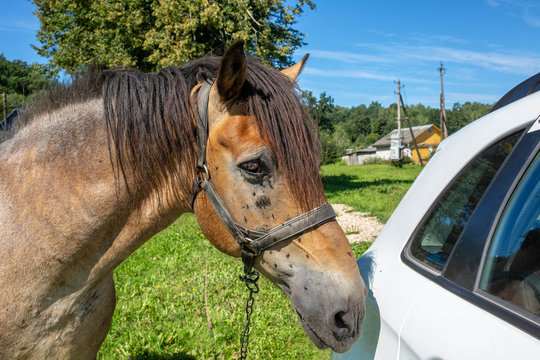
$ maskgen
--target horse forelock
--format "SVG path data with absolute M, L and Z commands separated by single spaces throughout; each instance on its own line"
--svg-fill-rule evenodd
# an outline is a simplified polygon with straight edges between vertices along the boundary
M 255 117 L 261 135 L 271 148 L 276 158 L 279 169 L 282 175 L 286 180 L 293 197 L 297 200 L 305 211 L 319 205 L 325 200 L 319 175 L 320 159 L 320 146 L 314 130 L 315 126 L 306 109 L 300 101 L 297 90 L 290 79 L 275 69 L 250 61 L 248 67 L 246 83 L 244 87 L 243 96 L 247 102 L 247 113 Z

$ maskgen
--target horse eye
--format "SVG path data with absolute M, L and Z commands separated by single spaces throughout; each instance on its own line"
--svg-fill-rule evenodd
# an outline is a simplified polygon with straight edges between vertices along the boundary
M 260 162 L 259 160 L 253 160 L 255 161 L 250 161 L 240 164 L 240 167 L 247 172 L 255 174 L 259 174 L 262 172 Z

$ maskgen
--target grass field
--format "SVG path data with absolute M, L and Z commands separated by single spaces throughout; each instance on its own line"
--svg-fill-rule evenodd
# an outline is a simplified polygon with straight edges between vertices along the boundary
M 332 164 L 323 166 L 321 173 L 326 194 L 330 203 L 340 203 L 352 206 L 354 210 L 368 213 L 378 218 L 381 222 L 385 223 L 420 172 L 422 167 L 412 164 L 406 164 L 401 168 L 388 165 L 374 165 L 348 166 L 341 164 Z
M 215 338 L 215 354 L 218 359 L 238 358 L 242 331 L 244 326 L 247 291 L 238 278 L 242 271 L 241 261 L 229 257 L 214 249 L 204 237 L 197 224 L 194 214 L 186 214 L 170 227 L 150 240 L 114 271 L 118 301 L 110 332 L 98 355 L 98 359 L 128 359 L 135 360 L 150 359 L 214 359 L 213 343 L 207 321 L 205 303 L 205 269 L 208 264 L 207 291 L 208 309 L 212 319 Z M 322 173 L 325 190 L 331 203 L 343 203 L 378 217 L 385 222 L 420 170 L 418 166 L 408 165 L 401 169 L 383 165 L 372 165 L 349 167 L 342 165 L 323 166 Z M 329 351 L 319 351 L 305 335 L 288 298 L 264 278 L 260 281 L 261 291 L 256 295 L 248 358 L 253 359 L 328 359 Z M 357 257 L 366 250 L 369 244 L 353 244 L 353 251 Z

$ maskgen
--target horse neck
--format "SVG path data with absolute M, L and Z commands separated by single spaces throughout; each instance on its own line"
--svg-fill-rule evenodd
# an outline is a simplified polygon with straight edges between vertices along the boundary
M 133 201 L 126 190 L 124 181 L 115 176 L 111 163 L 101 101 L 97 99 L 83 103 L 71 105 L 51 113 L 40 115 L 6 142 L 1 144 L 2 162 L 0 166 L 0 182 L 11 191 L 0 194 L 0 216 L 9 222 L 4 229 L 0 229 L 0 247 L 22 247 L 30 254 L 36 254 L 36 262 L 48 262 L 51 255 L 57 259 L 51 276 L 62 277 L 63 282 L 71 282 L 66 277 L 92 279 L 98 279 L 108 273 L 148 239 L 174 221 L 187 208 L 177 202 L 167 198 L 156 201 L 160 197 L 159 188 L 142 201 Z M 7 239 L 11 239 L 12 243 L 7 245 Z M 67 266 L 71 267 L 70 271 L 65 271 Z

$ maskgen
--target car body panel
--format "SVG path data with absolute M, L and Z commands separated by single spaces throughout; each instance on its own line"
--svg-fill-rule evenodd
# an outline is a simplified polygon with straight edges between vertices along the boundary
M 450 292 L 437 284 L 432 283 L 413 307 L 404 325 L 400 338 L 402 345 L 399 359 L 504 359 L 537 360 L 540 355 L 540 347 L 539 340 L 498 318 Z M 443 304 L 452 304 L 448 307 L 440 306 Z M 407 348 L 415 351 L 406 352 Z

